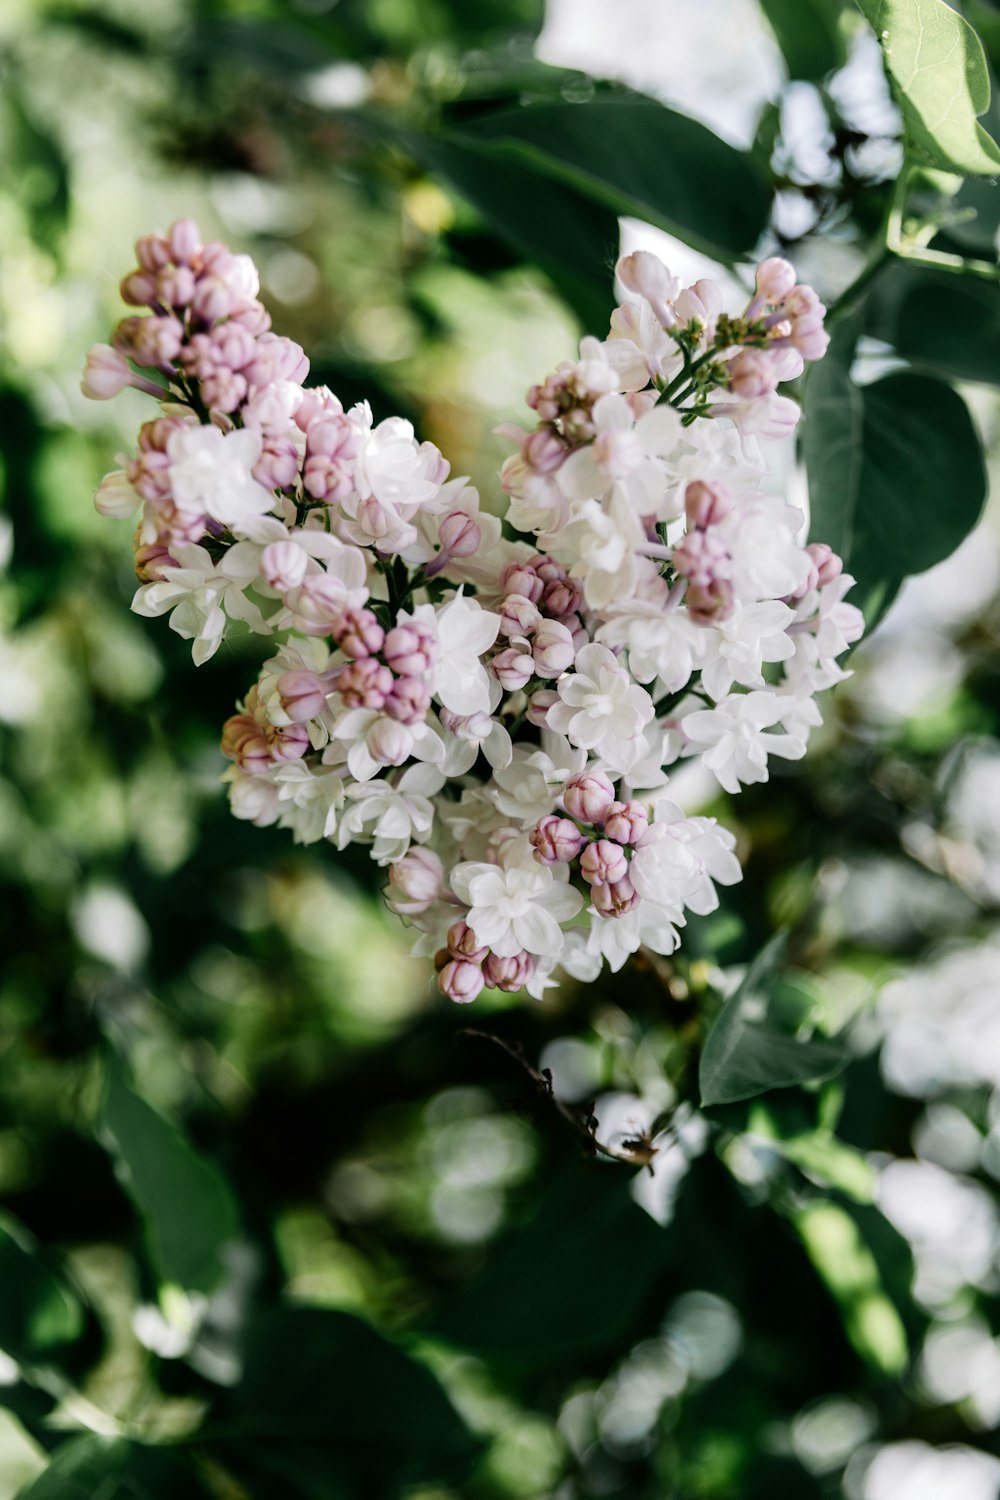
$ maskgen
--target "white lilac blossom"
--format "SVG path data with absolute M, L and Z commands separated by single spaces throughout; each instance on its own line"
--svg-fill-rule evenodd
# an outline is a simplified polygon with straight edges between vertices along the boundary
M 187 220 L 137 243 L 138 266 L 121 284 L 133 312 L 87 359 L 84 394 L 107 400 L 129 385 L 160 400 L 160 411 L 140 429 L 135 452 L 101 482 L 96 508 L 111 519 L 142 511 L 136 532 L 137 613 L 169 616 L 201 665 L 235 621 L 272 640 L 273 650 L 221 735 L 233 815 L 288 830 L 298 843 L 363 844 L 387 875 L 387 904 L 416 931 L 414 952 L 433 956 L 442 994 L 466 1004 L 488 987 L 541 997 L 560 969 L 586 981 L 645 947 L 670 955 L 681 942 L 688 913 L 707 914 L 741 874 L 732 833 L 714 819 L 687 815 L 671 785 L 675 764 L 697 757 L 727 793 L 768 778 L 770 757 L 799 758 L 820 716 L 815 695 L 847 675 L 839 661 L 863 628 L 839 560 L 824 544 L 803 545 L 804 516 L 767 487 L 766 443 L 791 431 L 799 409 L 778 387 L 824 353 L 823 306 L 784 260 L 765 260 L 746 308 L 731 314 L 712 282 L 684 287 L 656 257 L 639 251 L 616 268 L 626 299 L 612 312 L 608 339 L 584 338 L 578 352 L 527 393 L 536 426 L 503 428 L 517 447 L 500 472 L 507 526 L 402 417 L 375 422 L 367 402 L 348 409 L 330 389 L 304 385 L 309 367 L 300 346 L 272 332 L 252 261 L 201 239 Z

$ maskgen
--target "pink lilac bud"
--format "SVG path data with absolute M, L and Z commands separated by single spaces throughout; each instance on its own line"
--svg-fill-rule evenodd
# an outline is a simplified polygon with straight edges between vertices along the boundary
M 531 653 L 511 647 L 498 652 L 490 661 L 490 670 L 506 691 L 515 692 L 523 688 L 534 674 L 534 665 Z
M 132 373 L 123 354 L 107 344 L 96 344 L 88 350 L 81 386 L 82 393 L 92 400 L 104 400 L 113 398 L 132 382 Z
M 542 728 L 546 726 L 548 710 L 560 701 L 558 692 L 553 689 L 539 689 L 531 695 L 527 707 L 527 720 L 536 727 Z
M 561 622 L 570 632 L 574 645 L 574 649 L 578 652 L 586 645 L 590 643 L 591 638 L 589 633 L 582 623 L 578 615 L 572 613 L 562 618 Z
M 420 846 L 412 846 L 404 856 L 389 866 L 389 885 L 387 894 L 391 908 L 401 916 L 415 916 L 425 911 L 442 895 L 444 884 L 443 869 L 440 859 L 434 852 Z
M 465 960 L 452 960 L 444 965 L 438 974 L 438 986 L 444 996 L 458 1003 L 470 1003 L 476 999 L 484 987 L 485 982 L 482 969 L 479 965 Z
M 163 236 L 152 234 L 139 237 L 135 245 L 136 257 L 141 270 L 155 273 L 168 264 L 171 257 L 169 244 Z
M 300 383 L 308 376 L 309 362 L 300 345 L 287 337 L 269 332 L 261 335 L 257 340 L 254 359 L 246 370 L 248 382 L 255 386 L 265 386 L 277 380 L 287 380 Z
M 326 387 L 314 387 L 304 392 L 294 414 L 295 423 L 304 432 L 308 433 L 312 425 L 328 417 L 343 415 L 343 403 Z
M 363 658 L 375 655 L 382 650 L 386 634 L 371 610 L 363 609 L 345 609 L 334 627 L 332 634 L 337 645 L 348 657 Z
M 689 527 L 702 529 L 721 523 L 732 511 L 732 497 L 727 487 L 719 482 L 693 481 L 685 487 L 685 513 Z
M 619 881 L 609 884 L 594 884 L 591 888 L 591 899 L 594 909 L 600 916 L 613 919 L 626 914 L 638 904 L 639 898 L 628 876 Z
M 255 344 L 251 336 L 237 324 L 227 322 L 212 329 L 208 336 L 195 336 L 204 339 L 216 362 L 234 371 L 242 370 L 253 357 Z
M 320 636 L 331 634 L 344 612 L 343 588 L 339 580 L 328 574 L 320 572 L 307 574 L 300 585 L 289 592 L 286 597 L 286 602 L 294 611 L 297 617 L 297 628 L 309 635 Z
M 575 614 L 580 608 L 582 601 L 582 593 L 580 588 L 571 578 L 554 579 L 546 583 L 541 602 L 542 609 L 550 616 L 560 618 Z
M 141 307 L 151 307 L 157 301 L 157 283 L 155 274 L 141 270 L 134 270 L 122 279 L 119 289 L 121 298 L 127 305 Z
M 504 568 L 500 578 L 500 588 L 506 594 L 522 595 L 534 604 L 538 604 L 544 592 L 544 583 L 538 576 L 533 566 L 529 564 L 511 563 Z
M 805 360 L 814 361 L 821 359 L 825 353 L 830 341 L 829 336 L 824 327 L 822 314 L 813 314 L 807 316 L 796 318 L 792 326 L 791 339 L 792 345 Z
M 438 643 L 430 627 L 418 621 L 411 621 L 391 628 L 385 638 L 383 652 L 386 661 L 395 673 L 401 676 L 424 676 L 429 673 L 439 657 Z
M 678 574 L 688 579 L 691 584 L 699 588 L 712 588 L 716 582 L 730 578 L 732 570 L 732 561 L 725 540 L 712 528 L 705 530 L 693 530 L 681 538 L 673 553 L 672 562 Z
M 500 612 L 500 633 L 506 636 L 528 636 L 542 623 L 542 616 L 536 604 L 524 595 L 511 592 L 503 601 Z
M 135 570 L 137 578 L 143 582 L 158 581 L 164 578 L 165 570 L 179 566 L 176 560 L 170 555 L 169 550 L 161 541 L 138 547 L 135 554 Z
M 756 274 L 756 291 L 771 304 L 781 303 L 794 288 L 796 280 L 796 270 L 786 259 L 778 257 L 768 257 L 758 266 Z
M 565 624 L 556 620 L 544 620 L 536 631 L 532 644 L 532 653 L 537 675 L 546 678 L 558 677 L 572 666 L 575 659 L 575 651 L 572 634 Z
M 237 323 L 255 338 L 270 330 L 271 324 L 271 318 L 265 307 L 258 301 L 252 300 L 242 306 L 237 307 L 230 315 L 230 321 Z
M 336 689 L 348 707 L 381 710 L 393 688 L 394 680 L 389 668 L 371 657 L 348 662 L 336 675 Z
M 580 855 L 580 870 L 586 880 L 592 884 L 613 884 L 625 878 L 628 871 L 628 860 L 620 845 L 603 838 L 587 845 Z
M 777 388 L 778 376 L 773 362 L 765 350 L 750 348 L 742 350 L 729 364 L 729 390 L 741 400 L 759 400 L 769 395 Z
M 537 474 L 552 474 L 561 467 L 570 450 L 568 445 L 562 437 L 550 427 L 541 427 L 526 437 L 521 446 L 521 455 L 527 465 Z
M 439 539 L 442 549 L 451 556 L 460 558 L 473 555 L 481 545 L 482 536 L 480 526 L 473 516 L 462 510 L 457 510 L 448 514 L 440 524 Z
M 301 758 L 310 748 L 310 739 L 305 724 L 293 723 L 288 726 L 282 726 L 270 732 L 269 736 L 273 759 L 278 762 L 287 762 Z
M 540 863 L 547 865 L 573 862 L 587 841 L 575 824 L 569 819 L 550 814 L 541 818 L 530 833 L 529 840 L 534 851 L 534 857 Z
M 691 585 L 687 590 L 684 600 L 689 616 L 696 624 L 714 624 L 731 616 L 734 606 L 734 597 L 731 583 L 726 579 L 717 577 L 709 585 Z
M 609 809 L 615 802 L 615 787 L 603 771 L 587 771 L 569 778 L 564 785 L 562 797 L 563 804 L 570 816 L 580 822 L 593 825 L 601 825 Z
M 535 972 L 536 962 L 533 956 L 524 951 L 504 957 L 489 953 L 483 964 L 482 971 L 486 986 L 510 993 L 519 990 L 525 985 Z
M 822 587 L 833 581 L 843 573 L 843 560 L 826 543 L 815 543 L 809 545 L 806 550 L 816 570 L 816 586 Z
M 168 364 L 175 360 L 180 352 L 183 340 L 183 328 L 178 319 L 172 316 L 146 318 L 141 320 L 132 340 L 132 351 L 134 359 L 141 365 L 154 367 Z
M 95 495 L 95 508 L 99 514 L 108 518 L 122 519 L 132 515 L 138 507 L 140 497 L 124 471 L 113 471 L 102 478 Z
M 818 295 L 811 286 L 803 284 L 794 287 L 784 300 L 782 310 L 784 314 L 793 319 L 814 315 L 822 317 L 825 313 L 825 308 Z
M 394 679 L 392 688 L 385 700 L 384 712 L 402 724 L 415 724 L 424 722 L 431 705 L 431 693 L 425 681 L 419 677 L 405 676 Z
M 677 281 L 658 257 L 647 251 L 639 250 L 623 257 L 617 262 L 616 273 L 623 286 L 646 299 L 651 305 L 657 318 L 669 326 L 677 321 L 670 306 L 678 294 L 679 288 Z
M 326 704 L 327 691 L 319 674 L 306 670 L 291 670 L 282 674 L 277 680 L 276 687 L 282 708 L 293 723 L 303 723 L 318 716 Z
M 621 845 L 635 845 L 649 827 L 648 811 L 641 803 L 631 800 L 627 802 L 614 802 L 609 809 L 605 818 L 604 827 L 605 837 Z
M 171 256 L 177 264 L 189 265 L 201 256 L 202 247 L 197 226 L 191 219 L 181 219 L 170 225 L 167 236 L 167 242 Z
M 308 570 L 309 559 L 304 549 L 293 541 L 280 541 L 268 544 L 261 553 L 260 574 L 266 584 L 283 595 L 300 586 L 305 578 Z
M 163 306 L 178 308 L 186 308 L 190 303 L 194 295 L 196 283 L 194 274 L 190 268 L 183 266 L 167 266 L 157 274 L 156 281 L 157 299 Z
M 277 436 L 268 436 L 263 443 L 260 456 L 252 470 L 254 477 L 267 488 L 278 490 L 289 489 L 295 484 L 299 471 L 299 455 L 294 443 L 290 439 Z
M 201 379 L 201 396 L 206 406 L 215 411 L 230 413 L 236 410 L 241 404 L 246 394 L 247 386 L 243 376 L 221 367 L 219 370 Z
M 372 756 L 385 765 L 396 766 L 401 765 L 408 759 L 413 746 L 412 736 L 402 724 L 387 717 L 379 717 L 371 727 L 367 736 L 367 746 Z
M 458 920 L 449 927 L 446 937 L 448 950 L 453 957 L 460 959 L 466 959 L 473 963 L 481 964 L 487 956 L 489 951 L 487 947 L 481 945 L 472 929 L 465 920 Z
M 203 274 L 198 279 L 191 301 L 191 308 L 196 317 L 206 323 L 213 323 L 220 319 L 229 317 L 237 307 L 237 299 L 222 277 L 210 274 Z

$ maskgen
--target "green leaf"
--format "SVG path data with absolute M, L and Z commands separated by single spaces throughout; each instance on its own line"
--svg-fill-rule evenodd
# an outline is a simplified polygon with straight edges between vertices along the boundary
M 668 1241 L 656 1223 L 630 1198 L 630 1175 L 597 1165 L 569 1171 L 550 1188 L 534 1220 L 508 1234 L 491 1252 L 480 1272 L 462 1289 L 430 1326 L 432 1335 L 484 1354 L 529 1360 L 618 1348 L 635 1330 L 651 1286 L 666 1261 Z
M 868 1204 L 873 1201 L 875 1174 L 871 1164 L 861 1152 L 837 1139 L 830 1129 L 821 1128 L 782 1137 L 773 1113 L 759 1102 L 751 1110 L 748 1122 L 748 1132 L 768 1142 L 772 1149 L 801 1170 L 808 1179 L 820 1187 L 834 1188 L 856 1202 Z
M 493 159 L 516 159 L 547 177 L 569 185 L 620 214 L 635 216 L 660 227 L 706 253 L 728 262 L 751 249 L 768 222 L 771 191 L 753 159 L 720 139 L 706 127 L 645 97 L 613 93 L 577 103 L 549 102 L 501 111 L 478 118 L 474 126 L 477 137 L 494 143 Z
M 128 1440 L 87 1434 L 73 1439 L 59 1448 L 49 1466 L 19 1495 L 18 1500 L 180 1500 L 209 1500 L 209 1493 L 189 1460 L 166 1448 L 149 1446 Z
M 923 572 L 951 555 L 977 523 L 985 503 L 987 484 L 980 442 L 964 401 L 948 384 L 928 376 L 907 372 L 894 374 L 860 388 L 849 377 L 855 334 L 847 322 L 837 329 L 825 359 L 811 368 L 804 387 L 804 453 L 809 484 L 812 539 L 829 543 L 844 559 L 845 568 L 858 582 L 849 597 L 863 609 L 870 626 L 881 615 L 907 575 Z
M 34 1239 L 27 1230 L 9 1215 L 2 1214 L 0 1222 L 0 1349 L 20 1364 L 29 1367 L 57 1363 L 84 1334 L 88 1319 L 86 1308 L 73 1288 L 45 1262 Z
M 840 24 L 843 7 L 842 0 L 761 0 L 761 7 L 773 31 L 786 63 L 790 78 L 817 82 L 846 62 L 846 40 Z
M 224 1433 L 224 1448 L 236 1465 L 266 1469 L 302 1486 L 307 1494 L 326 1497 L 396 1495 L 404 1486 L 428 1479 L 466 1479 L 478 1446 L 430 1371 L 359 1318 L 341 1311 L 288 1305 L 268 1311 L 251 1327 L 241 1382 L 225 1398 L 213 1427 Z
M 900 303 L 892 339 L 900 353 L 915 363 L 932 367 L 955 379 L 1000 384 L 1000 287 L 967 277 L 959 278 L 948 275 L 926 275 L 916 279 Z
M 857 0 L 858 6 L 875 31 L 884 53 L 886 67 L 903 111 L 906 145 L 935 166 L 973 176 L 992 176 L 1000 172 L 1000 147 L 977 121 L 989 109 L 991 90 L 989 72 L 983 47 L 975 31 L 961 15 L 942 0 Z
M 585 327 L 601 329 L 607 326 L 613 302 L 613 267 L 618 254 L 619 230 L 616 214 L 568 185 L 554 182 L 523 161 L 456 137 L 440 138 L 409 131 L 399 137 L 401 144 L 427 168 L 444 178 L 517 253 L 541 267 Z
M 114 1053 L 108 1059 L 105 1097 L 99 1131 L 114 1156 L 119 1178 L 144 1218 L 151 1255 L 163 1280 L 191 1291 L 209 1293 L 216 1287 L 224 1272 L 223 1248 L 240 1233 L 236 1202 L 220 1173 L 192 1149 L 176 1127 L 136 1094 L 127 1081 L 124 1066 Z
M 907 1334 L 897 1309 L 884 1290 L 876 1259 L 863 1239 L 856 1221 L 845 1209 L 831 1202 L 817 1200 L 791 1212 L 791 1221 L 802 1240 L 810 1259 L 842 1311 L 847 1338 L 865 1361 L 885 1375 L 898 1376 L 906 1368 L 909 1357 Z
M 801 1040 L 779 1022 L 780 982 L 787 935 L 779 934 L 768 943 L 748 969 L 733 995 L 728 999 L 708 1035 L 700 1061 L 699 1082 L 703 1107 L 736 1102 L 773 1089 L 828 1078 L 844 1067 L 848 1057 L 843 1043 L 835 1040 Z

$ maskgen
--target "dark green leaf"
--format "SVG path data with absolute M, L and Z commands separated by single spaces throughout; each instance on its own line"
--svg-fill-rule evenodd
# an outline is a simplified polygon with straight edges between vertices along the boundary
M 825 1039 L 803 1040 L 782 1027 L 775 1013 L 780 999 L 780 982 L 786 937 L 778 933 L 757 956 L 709 1032 L 700 1061 L 699 1078 L 702 1106 L 732 1103 L 774 1089 L 830 1077 L 845 1065 L 848 1056 L 842 1043 Z
M 554 182 L 518 159 L 457 138 L 442 139 L 408 132 L 402 142 L 428 168 L 443 177 L 471 204 L 499 237 L 547 273 L 566 302 L 578 313 L 585 328 L 606 328 L 612 305 L 613 266 L 618 252 L 619 232 L 616 214 L 567 185 Z
M 980 39 L 965 19 L 942 0 L 857 0 L 858 6 L 875 31 L 884 53 L 886 67 L 903 111 L 907 144 L 930 164 L 967 175 L 993 176 L 1000 172 L 1000 148 L 977 121 L 989 109 L 991 90 L 988 66 Z
M 909 372 L 893 374 L 862 388 L 849 378 L 854 335 L 846 323 L 837 330 L 825 360 L 812 368 L 804 386 L 804 451 L 809 481 L 812 537 L 833 545 L 858 583 L 850 598 L 862 607 L 870 624 L 878 618 L 908 575 L 922 572 L 949 557 L 977 523 L 986 499 L 986 478 L 980 442 L 963 399 L 945 382 Z
M 527 1360 L 618 1347 L 633 1329 L 656 1275 L 665 1263 L 668 1241 L 659 1227 L 630 1197 L 628 1175 L 595 1165 L 591 1170 L 576 1169 L 554 1184 L 534 1220 L 498 1244 L 477 1276 L 439 1316 L 431 1330 L 436 1336 L 480 1352 Z
M 842 0 L 761 0 L 761 6 L 782 51 L 790 78 L 817 82 L 846 62 L 846 43 L 840 24 L 843 7 Z
M 509 154 L 545 176 L 563 182 L 621 214 L 639 217 L 668 231 L 706 253 L 728 262 L 751 249 L 768 222 L 770 200 L 768 186 L 751 157 L 722 141 L 706 127 L 645 97 L 612 93 L 578 103 L 543 103 L 483 116 L 476 123 L 477 136 L 496 143 L 496 155 Z
M 45 1263 L 33 1238 L 25 1228 L 6 1214 L 0 1217 L 0 1349 L 24 1366 L 44 1365 L 56 1362 L 84 1335 L 88 1313 L 78 1295 L 66 1281 Z
M 958 278 L 946 275 L 927 275 L 915 280 L 899 307 L 893 340 L 901 354 L 918 364 L 930 366 L 953 378 L 1000 384 L 1000 287 L 968 277 Z
M 108 1060 L 106 1090 L 100 1130 L 114 1156 L 120 1179 L 145 1219 L 151 1254 L 163 1279 L 187 1290 L 208 1293 L 216 1287 L 224 1271 L 223 1248 L 238 1236 L 238 1210 L 227 1184 L 214 1167 L 195 1153 L 176 1127 L 144 1101 L 129 1087 L 122 1062 L 113 1053 Z
M 209 1494 L 190 1460 L 166 1448 L 153 1447 L 121 1439 L 88 1434 L 73 1439 L 60 1448 L 46 1470 L 19 1494 L 18 1500 L 182 1500 L 208 1500 Z
M 428 1479 L 466 1478 L 477 1446 L 432 1373 L 357 1317 L 340 1311 L 292 1305 L 269 1311 L 251 1328 L 242 1381 L 228 1396 L 219 1416 L 226 1449 L 240 1465 L 264 1468 L 302 1486 L 307 1494 L 326 1497 L 396 1495 L 404 1485 Z

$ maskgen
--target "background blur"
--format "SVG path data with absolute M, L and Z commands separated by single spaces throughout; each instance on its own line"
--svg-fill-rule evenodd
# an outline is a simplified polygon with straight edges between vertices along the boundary
M 177 1476 L 130 1472 L 128 1495 L 479 1498 L 990 1500 L 1000 1492 L 1000 689 L 1000 540 L 993 515 L 947 564 L 911 582 L 833 696 L 810 756 L 725 808 L 747 862 L 746 882 L 692 935 L 672 976 L 636 970 L 535 1003 L 493 993 L 462 1013 L 442 1001 L 380 900 L 375 866 L 233 821 L 219 787 L 218 729 L 255 674 L 254 642 L 237 640 L 197 673 L 177 636 L 132 614 L 130 524 L 97 518 L 91 495 L 146 411 L 138 393 L 95 406 L 77 389 L 84 353 L 122 315 L 116 289 L 137 235 L 184 216 L 257 259 L 276 327 L 304 344 L 317 382 L 411 418 L 497 504 L 498 422 L 523 418 L 523 391 L 573 349 L 584 304 L 436 174 L 393 144 L 346 130 L 337 110 L 403 108 L 417 121 L 530 92 L 540 62 L 566 70 L 566 98 L 610 76 L 670 103 L 767 160 L 779 187 L 771 244 L 829 295 L 851 280 L 879 186 L 898 168 L 897 126 L 872 38 L 845 30 L 822 81 L 794 81 L 758 0 L 485 0 L 161 0 L 157 5 L 6 2 L 0 17 L 0 316 L 2 320 L 0 578 L 0 1482 L 0 1497 L 27 1486 L 69 1431 L 180 1441 Z M 481 1026 L 551 1070 L 561 1099 L 595 1106 L 603 1138 L 641 1134 L 687 1090 L 695 1005 L 720 968 L 746 962 L 781 924 L 792 925 L 801 984 L 834 1028 L 856 1014 L 856 1059 L 841 1082 L 716 1111 L 714 1137 L 689 1107 L 654 1176 L 590 1160 L 514 1056 L 460 1029 Z M 187 1471 L 184 1441 L 238 1378 L 246 1322 L 284 1291 L 256 1378 L 295 1393 L 284 1416 L 316 1415 L 297 1447 L 251 1452 L 229 1407 Z M 409 1356 L 379 1387 L 402 1457 L 356 1452 L 350 1390 L 391 1346 L 350 1342 L 370 1322 Z M 681 274 L 704 274 L 709 262 L 657 230 L 627 220 L 624 243 L 656 247 Z M 406 1426 L 423 1399 L 441 1449 L 426 1474 L 406 1465 Z M 997 392 L 985 383 L 964 390 L 988 443 L 998 431 Z M 431 1372 L 458 1412 L 441 1415 L 414 1373 Z

